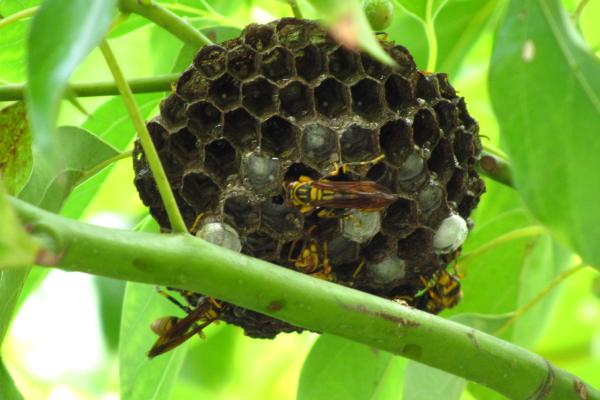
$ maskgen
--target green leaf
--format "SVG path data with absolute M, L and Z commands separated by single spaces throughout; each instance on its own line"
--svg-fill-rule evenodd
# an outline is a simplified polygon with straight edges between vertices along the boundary
M 306 360 L 301 373 L 297 396 L 297 400 L 312 399 L 357 399 L 378 398 L 379 394 L 383 387 L 397 377 L 384 378 L 394 356 L 389 353 L 336 336 L 324 334 L 320 336 L 313 346 Z
M 2 36 L 2 45 L 0 53 L 0 80 L 16 83 L 25 81 L 25 66 L 24 62 L 26 51 L 26 37 L 31 19 L 21 19 L 1 28 Z M 40 0 L 13 0 L 9 1 L 0 1 L 0 15 L 6 17 L 39 4 Z
M 26 234 L 21 224 L 9 202 L 1 180 L 0 181 L 0 270 L 15 268 L 26 267 L 32 264 L 38 247 L 28 234 Z
M 102 39 L 110 24 L 115 8 L 114 0 L 99 1 L 75 0 L 47 0 L 42 5 L 32 21 L 28 39 L 27 80 L 27 92 L 30 127 L 39 150 L 49 157 L 52 167 L 58 166 L 59 154 L 63 144 L 56 136 L 55 126 L 60 104 L 70 76 L 77 66 Z
M 597 139 L 600 117 L 600 62 L 586 49 L 557 0 L 543 1 L 511 1 L 504 23 L 497 34 L 490 76 L 490 88 L 493 105 L 498 118 L 511 162 L 515 185 L 527 206 L 538 219 L 550 228 L 553 234 L 581 255 L 586 262 L 600 268 L 600 248 L 597 244 L 600 237 L 600 208 L 596 205 L 600 194 L 600 180 L 592 178 L 590 174 L 600 170 L 600 143 Z
M 151 359 L 147 358 L 147 354 L 157 337 L 150 329 L 150 324 L 157 319 L 171 315 L 180 315 L 182 311 L 158 294 L 153 286 L 139 283 L 128 282 L 126 288 L 121 321 L 119 350 L 121 394 L 121 400 L 150 399 L 167 399 L 186 357 L 188 342 L 171 351 Z M 145 218 L 140 225 L 139 230 L 149 232 L 158 232 L 158 226 L 152 218 Z
M 34 262 L 37 246 L 24 231 L 14 211 L 8 202 L 6 194 L 0 180 L 0 294 L 0 336 L 0 346 L 10 325 L 18 299 L 30 266 Z
M 460 399 L 465 387 L 466 383 L 465 379 L 456 376 L 435 368 L 411 360 L 407 365 L 404 375 L 404 383 L 403 400 L 440 399 L 449 400 Z
M 448 74 L 451 79 L 455 78 L 467 54 L 483 33 L 487 31 L 493 17 L 502 3 L 495 0 L 466 0 L 464 1 L 450 1 L 440 11 L 435 21 L 435 28 L 438 41 L 438 61 L 437 70 Z
M 350 42 L 356 40 L 359 47 L 367 52 L 375 58 L 386 64 L 392 65 L 393 61 L 389 55 L 381 48 L 358 1 L 359 0 L 308 0 L 322 17 L 325 23 L 331 27 L 333 33 L 340 29 L 344 30 L 347 29 L 351 32 L 343 32 L 348 34 Z
M 135 136 L 135 131 L 121 97 L 115 97 L 101 105 L 83 124 L 83 128 L 88 130 L 96 136 L 121 151 L 127 148 Z M 61 211 L 62 215 L 72 218 L 79 218 L 93 199 L 112 169 L 112 165 L 82 183 L 75 188 L 66 201 Z M 144 118 L 148 118 L 156 107 L 162 96 L 161 92 L 135 95 L 140 112 Z
M 23 103 L 19 102 L 3 108 L 0 112 L 0 172 L 7 192 L 14 195 L 19 192 L 26 182 L 32 169 L 32 158 L 31 145 L 32 141 L 28 126 L 25 107 Z
M 23 400 L 23 397 L 15 385 L 1 358 L 0 359 L 0 398 L 4 400 Z
M 217 325 L 213 324 L 205 329 L 206 339 L 202 341 L 193 341 L 191 345 L 182 369 L 181 380 L 197 381 L 199 385 L 216 393 L 235 380 L 236 362 L 240 356 L 238 344 L 238 338 L 240 334 L 238 327 L 232 325 L 222 324 Z M 176 399 L 173 394 L 172 398 Z
M 0 346 L 7 333 L 14 314 L 15 306 L 16 305 L 28 271 L 26 268 L 18 268 L 20 269 L 6 270 L 0 270 L 0 295 L 2 299 L 0 303 Z
M 108 38 L 113 39 L 127 34 L 131 32 L 147 26 L 151 23 L 151 21 L 139 15 L 135 14 L 128 14 L 126 20 L 122 22 L 108 34 Z
M 125 288 L 126 284 L 124 281 L 107 278 L 103 277 L 95 276 L 93 281 L 97 291 L 98 297 L 100 320 L 102 328 L 104 340 L 110 352 L 117 352 L 119 341 L 119 329 L 121 318 Z
M 467 324 L 494 333 L 505 321 L 500 320 L 528 302 L 547 286 L 569 263 L 569 253 L 552 241 L 547 234 L 542 234 L 539 229 L 533 229 L 535 222 L 525 210 L 514 191 L 501 185 L 488 182 L 488 192 L 473 216 L 476 225 L 464 246 L 463 256 L 459 260 L 459 270 L 463 276 L 462 285 L 464 296 L 458 306 L 443 315 L 459 318 L 473 317 Z M 502 337 L 523 345 L 532 345 L 540 335 L 552 308 L 556 293 L 553 291 L 538 304 L 517 319 L 511 327 L 503 333 Z
M 147 353 L 157 337 L 150 329 L 150 324 L 156 319 L 177 313 L 172 304 L 156 293 L 154 286 L 129 282 L 126 288 L 120 334 L 120 367 L 121 399 L 126 400 L 155 398 L 160 399 L 168 398 L 169 394 L 182 366 L 187 350 L 187 343 L 182 345 L 167 353 L 159 356 L 151 360 L 147 357 Z
M 397 5 L 405 9 L 405 10 L 423 21 L 435 18 L 436 15 L 440 10 L 447 2 L 447 0 L 394 0 Z
M 54 174 L 52 169 L 48 168 L 49 162 L 41 153 L 34 151 L 34 170 L 29 181 L 20 194 L 21 198 L 31 203 L 51 211 L 58 212 L 67 196 L 76 185 L 94 174 L 107 165 L 120 154 L 116 149 L 84 129 L 73 127 L 61 127 L 56 131 L 61 144 L 62 168 Z
M 498 315 L 474 313 L 465 313 L 454 315 L 450 318 L 454 321 L 481 331 L 492 334 L 496 331 L 514 315 L 514 313 L 507 313 Z

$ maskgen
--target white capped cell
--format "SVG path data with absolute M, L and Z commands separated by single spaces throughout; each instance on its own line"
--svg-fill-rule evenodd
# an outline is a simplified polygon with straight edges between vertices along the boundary
M 381 228 L 381 216 L 380 212 L 353 210 L 347 216 L 342 219 L 342 228 L 343 236 L 358 243 L 364 243 L 376 235 Z
M 454 214 L 443 220 L 433 238 L 433 246 L 435 251 L 440 254 L 450 253 L 450 252 L 454 251 L 460 247 L 466 239 L 468 234 L 468 229 L 466 221 L 462 217 L 457 214 Z
M 238 232 L 232 227 L 225 223 L 215 222 L 213 223 L 205 223 L 202 227 L 196 234 L 196 236 L 216 245 L 230 249 L 237 252 L 240 252 L 242 247 Z
M 383 260 L 380 262 L 367 264 L 366 269 L 368 276 L 374 283 L 383 285 L 404 278 L 406 270 L 406 265 L 405 261 L 395 256 L 393 256 Z

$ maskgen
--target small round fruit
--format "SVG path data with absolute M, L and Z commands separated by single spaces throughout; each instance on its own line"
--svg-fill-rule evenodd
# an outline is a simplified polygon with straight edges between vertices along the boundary
M 389 0 L 362 0 L 362 7 L 373 30 L 378 31 L 385 30 L 390 24 L 392 20 L 394 9 L 392 2 Z

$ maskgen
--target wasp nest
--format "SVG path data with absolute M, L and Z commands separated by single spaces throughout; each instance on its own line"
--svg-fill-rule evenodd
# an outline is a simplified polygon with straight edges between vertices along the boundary
M 200 214 L 199 235 L 206 239 L 288 268 L 297 268 L 304 249 L 313 241 L 328 244 L 315 250 L 319 260 L 327 258 L 332 267 L 331 280 L 384 297 L 409 299 L 423 287 L 422 277 L 429 278 L 456 258 L 468 229 L 469 216 L 485 189 L 474 167 L 481 150 L 477 122 L 468 114 L 464 99 L 458 96 L 445 75 L 419 71 L 406 48 L 384 40 L 381 44 L 397 65 L 389 68 L 363 52 L 351 51 L 336 43 L 322 26 L 315 22 L 288 18 L 263 25 L 253 24 L 246 27 L 239 38 L 203 47 L 178 81 L 174 92 L 160 103 L 160 115 L 146 123 L 189 229 Z M 335 218 L 321 218 L 316 211 L 304 215 L 286 200 L 285 185 L 304 176 L 316 180 L 329 175 L 335 162 L 352 164 L 351 173 L 337 179 L 373 181 L 387 188 L 398 198 L 382 211 L 354 210 Z M 244 328 L 249 336 L 266 337 L 300 328 L 228 304 L 220 318 Z M 169 221 L 139 143 L 134 150 L 135 183 L 141 198 L 163 229 L 169 230 Z M 187 295 L 190 304 L 203 297 Z M 382 156 L 378 162 L 359 164 Z

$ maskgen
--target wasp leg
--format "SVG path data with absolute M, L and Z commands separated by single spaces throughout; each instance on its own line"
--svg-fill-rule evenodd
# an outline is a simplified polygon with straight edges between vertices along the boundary
M 185 312 L 188 313 L 192 312 L 191 308 L 183 304 L 171 295 L 170 294 L 163 290 L 158 286 L 156 286 L 155 289 L 159 294 L 177 306 Z
M 297 243 L 301 240 L 300 239 L 296 239 L 298 240 L 295 240 L 291 243 L 290 248 L 288 254 L 287 261 L 290 262 L 295 263 L 297 260 L 298 262 L 299 257 L 293 258 L 293 254 L 296 248 Z M 300 254 L 302 254 L 302 250 L 301 249 Z
M 189 230 L 191 233 L 196 234 L 198 230 L 198 226 L 202 220 L 205 214 L 206 213 L 202 213 L 198 214 Z
M 361 260 L 361 261 L 355 270 L 352 275 L 352 279 L 356 279 L 356 278 L 360 273 L 366 264 L 365 260 Z
M 365 166 L 374 165 L 380 162 L 386 157 L 382 154 L 370 160 L 366 161 L 354 162 L 350 162 L 338 164 L 338 162 L 334 163 L 334 167 L 330 173 L 326 174 L 326 177 L 333 177 L 337 176 L 341 174 L 347 174 L 351 167 L 360 167 Z
M 332 208 L 328 209 L 322 209 L 318 211 L 317 216 L 320 218 L 342 218 L 348 216 L 351 211 L 350 209 L 337 209 Z

